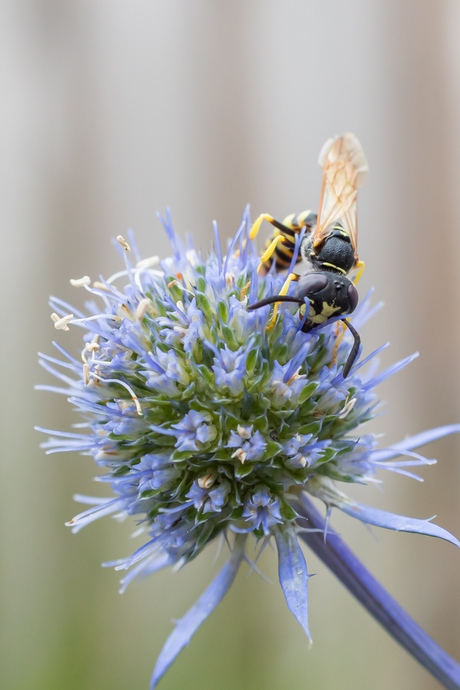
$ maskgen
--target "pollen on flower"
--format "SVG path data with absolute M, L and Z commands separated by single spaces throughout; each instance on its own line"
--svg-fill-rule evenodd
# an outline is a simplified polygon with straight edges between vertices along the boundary
M 151 300 L 148 298 L 143 298 L 139 303 L 136 309 L 136 319 L 140 322 L 149 310 L 151 306 Z
M 72 314 L 65 315 L 64 317 L 59 317 L 54 311 L 51 315 L 51 319 L 52 319 L 54 323 L 54 327 L 58 330 L 70 331 L 69 330 L 68 324 L 74 319 L 74 315 Z
M 118 312 L 117 314 L 120 319 L 128 319 L 133 320 L 134 316 L 131 310 L 128 305 L 124 303 L 119 307 Z
M 195 266 L 196 262 L 196 254 L 194 250 L 190 250 L 186 251 L 186 258 L 190 265 Z
M 241 448 L 237 448 L 232 454 L 231 457 L 234 458 L 238 459 L 243 465 L 247 458 L 247 453 Z
M 100 345 L 98 341 L 93 339 L 92 341 L 85 343 L 85 350 L 89 353 L 95 352 L 99 350 L 100 349 Z
M 89 276 L 83 276 L 82 278 L 76 279 L 70 279 L 70 284 L 75 287 L 88 286 L 91 284 L 91 280 Z
M 133 395 L 132 398 L 133 401 L 136 409 L 136 411 L 139 416 L 143 416 L 142 408 L 138 398 L 136 397 L 138 396 Z
M 110 293 L 110 287 L 100 281 L 94 281 L 93 284 L 93 288 L 99 290 Z
M 241 425 L 237 425 L 237 432 L 241 439 L 247 439 L 251 438 L 252 434 L 253 427 L 246 427 Z
M 295 372 L 294 372 L 287 382 L 287 384 L 285 385 L 289 386 L 301 376 L 299 374 L 300 368 Z
M 147 269 L 152 268 L 160 263 L 160 257 L 155 255 L 148 258 L 141 260 L 136 263 L 136 268 L 142 271 Z
M 86 387 L 90 382 L 90 366 L 86 361 L 83 365 L 83 381 Z
M 121 247 L 126 251 L 131 251 L 131 248 L 128 242 L 126 241 L 122 235 L 118 235 L 116 238 Z
M 217 471 L 213 471 L 209 473 L 208 474 L 198 478 L 197 482 L 199 487 L 203 489 L 209 489 L 215 482 L 218 475 Z

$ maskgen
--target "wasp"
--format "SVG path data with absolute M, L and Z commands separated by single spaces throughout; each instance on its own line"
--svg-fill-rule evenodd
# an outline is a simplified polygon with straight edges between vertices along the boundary
M 261 214 L 250 229 L 250 240 L 255 238 L 264 219 L 275 227 L 274 236 L 260 260 L 259 270 L 266 272 L 274 265 L 274 270 L 278 271 L 291 267 L 296 249 L 296 235 L 303 234 L 295 264 L 302 260 L 311 266 L 311 270 L 301 275 L 290 273 L 279 294 L 267 297 L 249 306 L 250 311 L 271 304 L 275 304 L 271 325 L 274 325 L 277 302 L 290 302 L 298 304 L 302 331 L 307 332 L 330 319 L 353 313 L 358 303 L 358 293 L 355 286 L 364 270 L 364 263 L 359 261 L 357 249 L 357 193 L 367 179 L 368 167 L 362 147 L 353 133 L 347 133 L 334 139 L 328 140 L 320 152 L 319 163 L 322 167 L 322 184 L 318 214 L 306 211 L 298 215 L 290 214 L 281 224 L 268 214 Z M 358 354 L 360 343 L 360 335 L 345 317 L 340 319 L 353 335 L 354 343 L 342 372 L 344 378 L 348 375 Z M 291 281 L 298 281 L 294 297 L 287 294 Z M 347 276 L 352 269 L 358 269 L 353 282 Z M 334 360 L 340 340 L 338 340 L 333 355 Z

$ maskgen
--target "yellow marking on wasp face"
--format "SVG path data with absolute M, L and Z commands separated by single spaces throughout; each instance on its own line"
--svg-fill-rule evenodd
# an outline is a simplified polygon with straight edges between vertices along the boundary
M 327 317 L 328 318 L 334 314 L 335 312 L 340 310 L 340 307 L 339 307 L 334 304 L 332 304 L 332 305 L 328 303 L 323 301 L 322 305 L 322 309 L 321 313 Z
M 316 313 L 312 305 L 311 309 L 310 307 L 309 317 L 312 322 L 316 324 L 321 324 L 328 320 L 332 315 L 338 311 L 340 311 L 340 307 L 328 303 L 323 301 L 322 308 L 320 313 Z
M 327 319 L 327 317 L 322 314 L 316 314 L 310 318 L 311 321 L 316 324 L 320 324 L 324 323 Z

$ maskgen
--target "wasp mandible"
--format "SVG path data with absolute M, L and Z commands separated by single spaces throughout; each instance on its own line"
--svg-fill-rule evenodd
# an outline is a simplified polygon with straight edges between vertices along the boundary
M 250 240 L 255 238 L 264 219 L 275 227 L 274 237 L 261 258 L 259 270 L 268 271 L 274 263 L 276 272 L 288 268 L 294 256 L 296 235 L 305 230 L 296 263 L 303 260 L 311 265 L 311 270 L 302 275 L 290 273 L 279 294 L 267 297 L 249 306 L 250 311 L 271 304 L 275 304 L 272 326 L 276 316 L 276 302 L 298 302 L 303 331 L 307 332 L 331 318 L 353 313 L 358 303 L 358 294 L 355 286 L 364 270 L 364 263 L 359 261 L 357 249 L 357 193 L 367 179 L 368 167 L 362 147 L 353 133 L 347 133 L 339 137 L 327 141 L 320 152 L 319 161 L 323 171 L 320 202 L 317 215 L 308 210 L 298 215 L 290 215 L 281 224 L 268 214 L 260 214 L 250 230 Z M 342 372 L 344 378 L 348 375 L 358 353 L 360 342 L 359 334 L 345 317 L 343 322 L 353 335 L 354 343 Z M 286 295 L 292 280 L 298 281 L 295 296 Z M 358 269 L 353 282 L 346 275 L 353 269 Z

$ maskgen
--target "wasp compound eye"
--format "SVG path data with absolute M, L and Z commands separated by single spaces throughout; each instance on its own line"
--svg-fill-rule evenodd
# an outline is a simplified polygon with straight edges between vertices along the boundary
M 358 303 L 359 297 L 358 292 L 356 288 L 353 283 L 350 283 L 348 287 L 348 296 L 350 308 L 349 309 L 349 313 L 353 312 L 356 308 Z
M 297 296 L 301 297 L 320 292 L 322 290 L 327 287 L 328 281 L 327 277 L 324 273 L 312 272 L 304 275 L 299 281 L 297 289 Z

